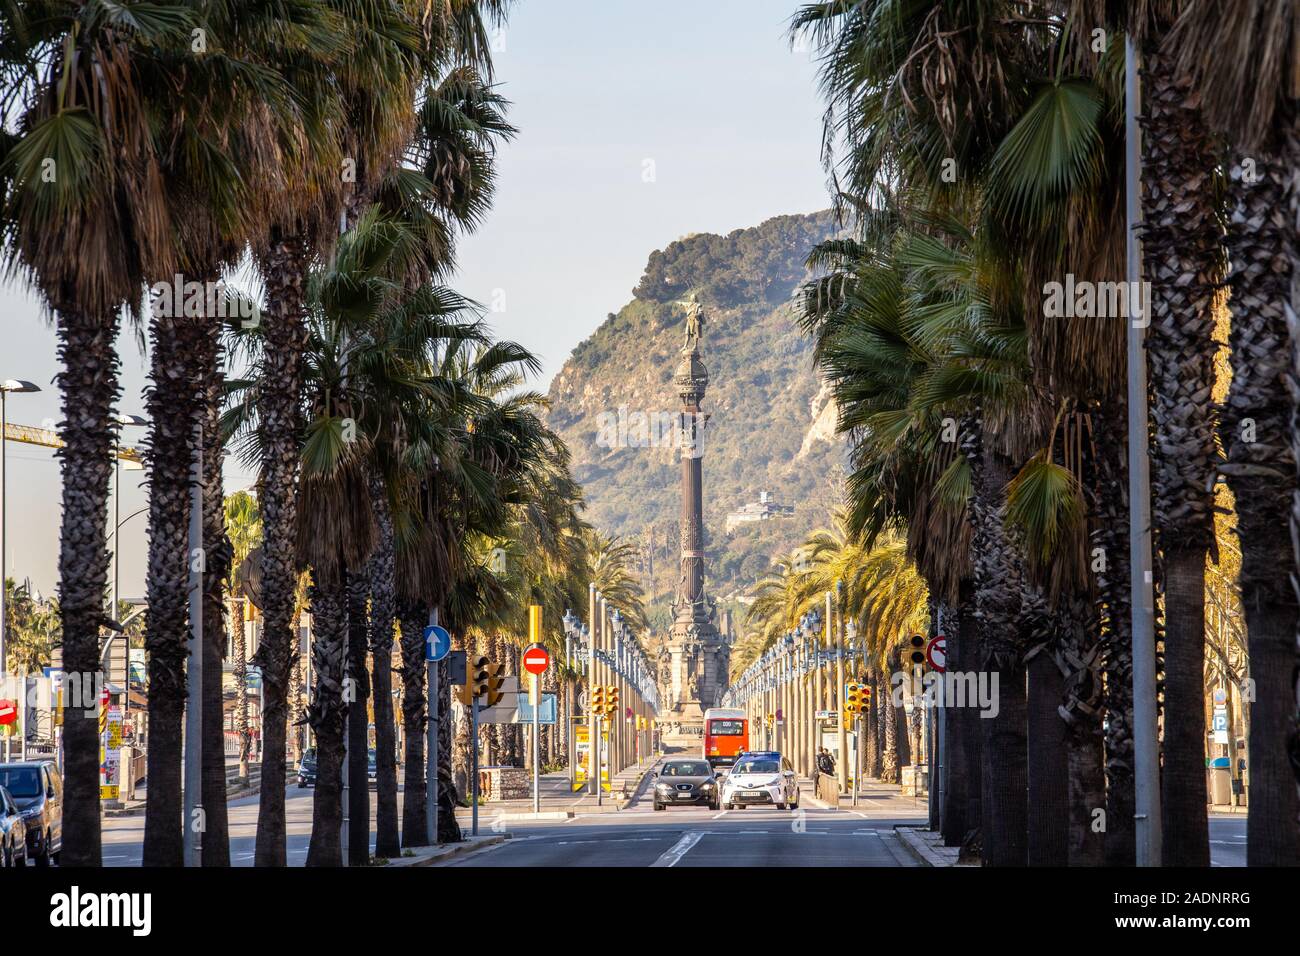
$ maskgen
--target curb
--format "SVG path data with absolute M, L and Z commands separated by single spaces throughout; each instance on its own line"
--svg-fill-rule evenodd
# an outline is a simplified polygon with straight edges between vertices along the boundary
M 920 865 L 936 868 L 961 868 L 965 865 L 950 862 L 936 855 L 925 842 L 919 839 L 915 834 L 922 831 L 931 832 L 926 827 L 911 825 L 897 825 L 893 828 L 900 841 L 917 860 Z
M 519 822 L 541 820 L 553 820 L 570 819 L 576 814 L 571 810 L 561 810 L 563 811 L 517 812 L 501 814 L 494 819 L 509 822 Z
M 480 850 L 499 845 L 511 838 L 511 834 L 506 833 L 485 837 L 481 837 L 472 842 L 466 841 L 456 844 L 451 844 L 449 849 L 434 853 L 425 858 L 417 859 L 404 865 L 411 867 L 421 867 L 435 865 L 457 857 L 465 856 Z

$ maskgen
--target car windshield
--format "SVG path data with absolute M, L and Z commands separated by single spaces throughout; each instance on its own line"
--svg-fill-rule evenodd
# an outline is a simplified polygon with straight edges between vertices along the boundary
M 682 777 L 699 776 L 707 776 L 709 772 L 707 762 L 675 762 L 665 764 L 661 775 Z
M 306 751 L 303 755 L 301 763 L 303 767 L 310 768 L 315 768 L 317 758 L 315 748 Z
M 778 772 L 778 762 L 774 759 L 748 759 L 740 761 L 734 768 L 734 772 L 738 774 L 773 774 Z
M 39 772 L 37 768 L 29 767 L 6 767 L 0 766 L 0 785 L 9 791 L 13 798 L 26 798 L 39 796 L 41 792 Z
M 376 750 L 372 748 L 368 752 L 368 763 L 370 769 L 375 769 L 377 759 L 376 754 Z

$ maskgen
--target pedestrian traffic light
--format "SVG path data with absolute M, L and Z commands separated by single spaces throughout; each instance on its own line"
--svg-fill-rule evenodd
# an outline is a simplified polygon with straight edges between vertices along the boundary
M 505 674 L 505 665 L 501 663 L 488 663 L 485 691 L 486 698 L 484 706 L 493 707 L 502 700 L 504 695 L 502 690 Z

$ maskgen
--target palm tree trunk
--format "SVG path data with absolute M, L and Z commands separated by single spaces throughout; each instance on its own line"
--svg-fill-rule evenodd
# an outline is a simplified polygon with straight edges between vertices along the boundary
M 1050 639 L 1027 655 L 1028 858 L 1029 866 L 1063 866 L 1067 864 L 1067 844 L 1070 814 L 1068 777 L 1069 767 L 1066 726 L 1058 711 L 1066 692 L 1064 675 L 1057 663 Z M 1050 631 L 1050 617 L 1044 615 L 1040 622 Z
M 1133 718 L 1132 645 L 1127 474 L 1126 403 L 1120 398 L 1093 406 L 1090 414 L 1096 448 L 1096 484 L 1091 505 L 1097 519 L 1090 538 L 1094 549 L 1092 562 L 1097 588 L 1097 615 L 1102 624 L 1102 669 L 1104 674 L 1106 809 L 1105 866 L 1134 866 L 1136 861 Z
M 436 838 L 439 844 L 460 842 L 463 836 L 455 815 L 455 811 L 461 800 L 454 769 L 455 732 L 452 717 L 449 662 L 445 660 L 439 664 L 439 746 L 437 771 L 438 779 L 438 831 Z M 464 626 L 447 612 L 446 617 L 450 626 L 456 631 L 462 631 Z
M 1297 605 L 1289 574 L 1292 543 L 1287 525 L 1296 470 L 1294 450 L 1280 437 L 1288 433 L 1293 404 L 1286 384 L 1289 360 L 1287 314 L 1297 250 L 1294 221 L 1287 218 L 1294 169 L 1266 153 L 1256 157 L 1255 176 L 1249 178 L 1239 166 L 1232 170 L 1228 195 L 1232 211 L 1228 242 L 1232 270 L 1230 281 L 1232 379 L 1219 433 L 1229 463 L 1223 468 L 1234 497 L 1241 560 L 1240 583 L 1254 693 L 1248 751 L 1250 790 L 1248 805 L 1247 856 L 1248 865 L 1293 866 L 1300 862 L 1300 805 L 1288 763 L 1286 737 L 1297 708 L 1290 676 L 1297 667 Z
M 945 724 L 949 738 L 946 753 L 945 808 L 943 814 L 943 833 L 946 846 L 962 846 L 982 822 L 982 795 L 979 769 L 983 758 L 983 745 L 978 714 L 972 707 L 956 707 L 951 700 L 946 702 Z M 979 669 L 972 580 L 966 579 L 959 584 L 959 606 L 947 634 L 948 666 L 955 679 Z
M 425 816 L 427 799 L 422 782 L 425 778 L 425 739 L 427 716 L 423 629 L 428 621 L 428 607 L 413 603 L 406 603 L 401 607 L 399 620 L 402 661 L 400 675 L 403 686 L 402 711 L 405 743 L 404 774 L 405 783 L 402 816 L 401 846 L 406 847 L 428 846 L 430 841 Z
M 401 847 L 397 803 L 396 735 L 394 726 L 391 669 L 396 604 L 395 589 L 395 545 L 386 489 L 378 478 L 373 478 L 371 488 L 378 530 L 377 546 L 367 566 L 367 584 L 370 596 L 369 640 L 373 667 L 377 790 L 375 856 L 393 859 L 400 855 Z
M 295 764 L 301 760 L 305 749 L 303 742 L 306 732 L 304 727 L 305 721 L 301 627 L 302 612 L 300 608 L 296 608 L 292 620 L 290 631 L 290 662 L 286 705 L 287 725 L 286 748 Z
M 1003 519 L 1005 491 L 1010 475 L 1009 464 L 1002 455 L 984 448 L 982 426 L 979 422 L 962 432 L 962 450 L 971 463 L 973 492 L 968 507 L 973 525 L 971 559 L 974 575 L 979 669 L 987 673 L 989 699 L 997 702 L 996 714 L 980 713 L 979 721 L 983 745 L 982 780 L 982 852 L 988 866 L 1024 866 L 1027 862 L 1027 777 L 1025 676 L 1017 634 L 1021 572 L 1019 552 L 1006 531 Z
M 205 553 L 203 619 L 202 722 L 202 792 L 205 826 L 202 836 L 202 865 L 206 867 L 230 867 L 224 740 L 223 662 L 226 644 L 225 589 L 233 560 L 233 549 L 225 531 L 223 479 L 224 448 L 220 432 L 220 414 L 224 388 L 219 324 L 210 319 L 198 337 L 203 347 L 196 379 L 200 383 L 198 399 L 203 420 L 203 537 Z
M 262 634 L 255 661 L 261 668 L 263 689 L 261 784 L 255 850 L 256 866 L 286 866 L 285 815 L 287 692 L 297 576 L 296 545 L 296 481 L 299 457 L 299 401 L 301 357 L 306 343 L 304 289 L 309 257 L 302 238 L 280 236 L 260 265 L 269 309 L 264 317 L 266 380 L 274 385 L 259 391 L 259 426 L 263 437 L 259 498 L 263 521 L 263 586 L 264 600 Z
M 306 866 L 342 866 L 342 851 L 340 833 L 342 821 L 342 762 L 346 755 L 344 732 L 346 709 L 343 686 L 346 675 L 346 655 L 349 628 L 346 574 L 326 577 L 315 570 L 309 591 L 313 621 L 312 662 L 314 689 L 308 715 L 317 742 L 317 779 L 314 793 L 311 836 Z
M 239 743 L 239 779 L 246 783 L 249 778 L 249 758 L 251 738 L 249 734 L 247 676 L 247 630 L 245 618 L 246 597 L 232 601 L 233 653 L 233 674 L 236 684 L 235 726 Z
M 347 578 L 347 672 L 350 683 L 350 692 L 345 699 L 348 711 L 346 752 L 349 774 L 349 835 L 348 856 L 349 866 L 369 866 L 370 806 L 368 776 L 368 739 L 370 686 L 367 659 L 368 620 L 366 611 L 367 583 L 363 575 L 349 572 Z
M 185 708 L 188 625 L 190 474 L 196 393 L 192 383 L 202 349 L 201 330 L 193 320 L 160 315 L 153 318 L 150 334 L 152 340 L 151 383 L 146 392 L 151 427 L 146 442 L 150 468 L 149 561 L 146 588 L 150 611 L 146 621 L 145 642 L 149 657 L 149 746 L 147 750 L 147 788 L 143 859 L 144 866 L 180 866 L 183 862 L 182 782 L 182 715 Z
M 1104 817 L 1105 785 L 1102 717 L 1103 683 L 1101 664 L 1102 648 L 1092 598 L 1084 593 L 1061 595 L 1054 616 L 1054 629 L 1057 634 L 1055 664 L 1064 674 L 1064 692 L 1059 711 L 1067 730 L 1069 794 L 1069 835 L 1068 866 L 1102 866 L 1104 862 L 1104 835 L 1108 821 Z
M 1151 283 L 1152 320 L 1147 337 L 1155 431 L 1152 457 L 1153 523 L 1163 560 L 1165 611 L 1164 747 L 1162 784 L 1163 862 L 1167 865 L 1209 866 L 1205 771 L 1204 664 L 1204 576 L 1207 553 L 1213 537 L 1213 492 L 1207 489 L 1217 461 L 1211 388 L 1214 380 L 1213 302 L 1223 280 L 1222 228 L 1213 191 L 1217 156 L 1193 98 L 1174 78 L 1172 63 L 1152 50 L 1145 58 L 1146 112 L 1143 141 L 1143 235 L 1144 271 Z
M 99 673 L 99 629 L 104 617 L 104 596 L 107 591 L 109 559 L 106 542 L 107 506 L 113 461 L 113 406 L 118 396 L 118 361 L 115 350 L 116 315 L 87 315 L 74 306 L 70 297 L 50 303 L 56 314 L 63 418 L 59 431 L 66 445 L 56 453 L 61 459 L 62 501 L 59 565 L 59 611 L 62 627 L 64 669 L 69 681 L 68 699 L 79 706 L 65 707 L 63 737 L 65 787 L 61 863 L 72 867 L 101 866 L 101 827 L 99 785 L 99 747 L 95 675 Z
M 899 749 L 897 735 L 896 709 L 893 704 L 891 688 L 886 687 L 880 701 L 884 738 L 880 779 L 884 782 L 896 784 L 900 782 L 899 764 Z M 898 663 L 891 651 L 890 664 L 890 673 L 898 673 Z

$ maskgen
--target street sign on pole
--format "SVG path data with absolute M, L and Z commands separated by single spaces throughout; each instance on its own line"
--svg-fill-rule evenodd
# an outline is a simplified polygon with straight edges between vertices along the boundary
M 938 635 L 927 643 L 925 651 L 925 657 L 926 661 L 932 669 L 941 673 L 945 671 L 946 661 L 946 638 L 942 635 Z
M 451 636 L 446 629 L 436 624 L 425 626 L 423 633 L 425 644 L 425 662 L 435 663 L 444 659 L 451 652 Z
M 525 671 L 531 674 L 538 675 L 543 674 L 550 665 L 550 654 L 542 644 L 534 644 L 525 649 L 522 660 Z

